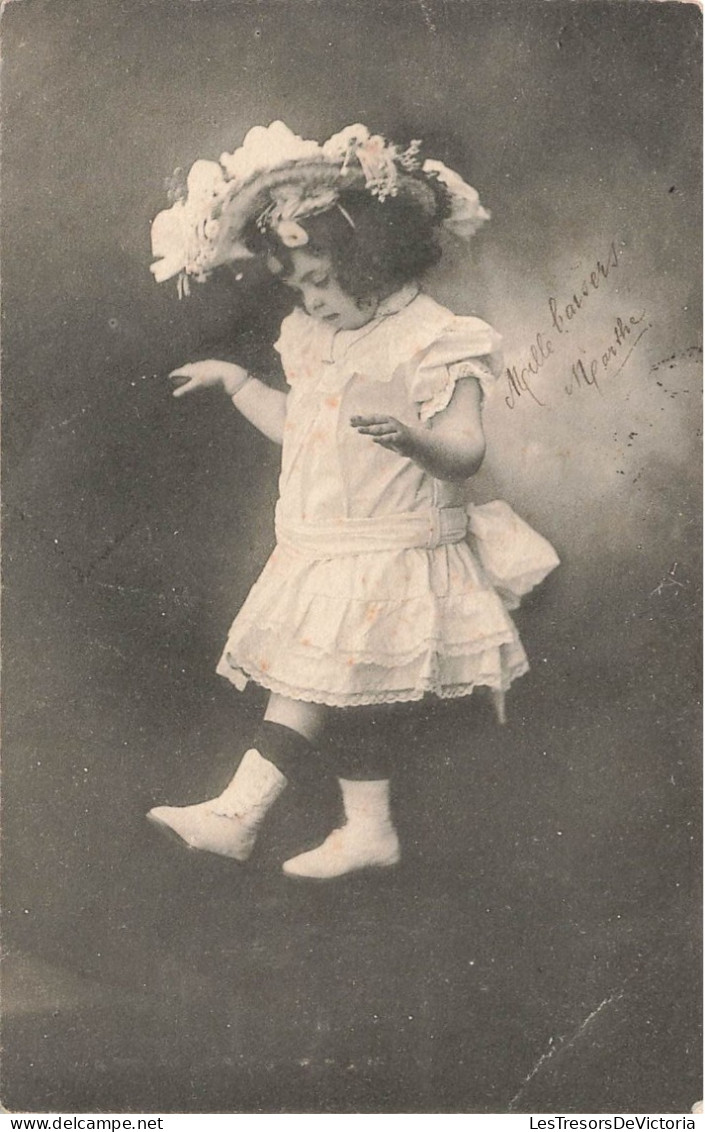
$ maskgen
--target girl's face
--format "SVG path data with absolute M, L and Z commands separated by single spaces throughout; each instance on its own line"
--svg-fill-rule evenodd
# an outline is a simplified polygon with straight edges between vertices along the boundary
M 332 272 L 330 257 L 313 254 L 303 249 L 291 249 L 289 253 L 294 269 L 282 280 L 299 295 L 308 314 L 313 317 L 329 324 L 336 329 L 350 330 L 362 327 L 373 318 L 379 304 L 375 298 L 356 300 L 341 289 Z

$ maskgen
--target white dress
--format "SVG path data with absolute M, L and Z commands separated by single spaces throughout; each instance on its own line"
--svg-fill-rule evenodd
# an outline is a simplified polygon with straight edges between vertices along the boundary
M 447 408 L 457 379 L 474 376 L 486 390 L 497 377 L 501 363 L 499 336 L 481 319 L 456 316 L 410 285 L 383 303 L 373 321 L 356 330 L 340 331 L 297 310 L 285 318 L 277 345 L 289 387 L 276 518 L 277 545 L 233 624 L 217 671 L 242 689 L 249 679 L 290 698 L 341 707 L 418 700 L 428 692 L 444 698 L 463 696 L 484 685 L 501 694 L 529 666 L 508 609 L 559 562 L 552 548 L 500 501 L 475 508 L 468 501 L 467 485 L 436 480 L 412 461 L 375 444 L 349 425 L 352 415 L 388 414 L 412 426 Z

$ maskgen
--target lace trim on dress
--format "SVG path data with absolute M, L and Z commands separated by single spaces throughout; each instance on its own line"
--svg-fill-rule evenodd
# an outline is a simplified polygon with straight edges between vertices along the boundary
M 483 400 L 489 389 L 496 381 L 488 365 L 479 359 L 468 359 L 461 362 L 445 367 L 445 374 L 439 387 L 432 397 L 421 404 L 419 411 L 419 420 L 424 423 L 447 408 L 452 398 L 457 382 L 463 378 L 472 377 L 477 379 L 480 384 Z
M 441 699 L 454 699 L 472 694 L 476 688 L 487 687 L 494 691 L 506 692 L 514 680 L 529 670 L 528 660 L 518 664 L 494 683 L 486 680 L 447 686 L 443 686 L 430 679 L 423 679 L 417 687 L 406 690 L 391 690 L 378 692 L 338 693 L 299 688 L 280 681 L 258 671 L 249 673 L 244 669 L 235 669 L 227 671 L 221 662 L 217 672 L 228 679 L 241 691 L 250 678 L 269 691 L 286 697 L 290 699 L 333 707 L 366 706 L 418 701 L 428 694 L 432 694 Z
M 456 700 L 461 696 L 469 696 L 478 688 L 491 688 L 491 692 L 507 692 L 514 679 L 528 671 L 528 661 L 512 670 L 502 679 L 492 683 L 488 680 L 475 680 L 472 684 L 437 685 L 435 680 L 423 680 L 420 686 L 393 692 L 362 692 L 342 693 L 313 691 L 309 688 L 297 688 L 260 672 L 248 672 L 243 669 L 234 669 L 229 672 L 218 666 L 218 674 L 228 679 L 242 692 L 250 679 L 271 692 L 307 703 L 324 704 L 328 707 L 351 707 L 381 704 L 413 703 L 430 694 L 437 696 L 441 700 Z

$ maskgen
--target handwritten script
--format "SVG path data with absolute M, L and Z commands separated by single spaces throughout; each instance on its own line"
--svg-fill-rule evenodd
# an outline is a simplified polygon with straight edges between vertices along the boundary
M 544 392 L 539 393 L 537 380 L 546 366 L 555 366 L 560 356 L 564 367 L 566 350 L 570 345 L 566 338 L 572 324 L 583 318 L 599 291 L 604 291 L 607 283 L 620 266 L 617 241 L 613 239 L 604 258 L 596 258 L 594 264 L 571 293 L 560 296 L 549 295 L 546 301 L 549 326 L 537 332 L 521 362 L 506 367 L 505 374 L 505 405 L 512 410 L 524 396 L 543 408 L 547 405 Z M 613 315 L 612 325 L 605 332 L 600 347 L 587 358 L 583 349 L 569 356 L 559 389 L 563 395 L 571 396 L 578 390 L 591 388 L 599 392 L 601 379 L 616 376 L 625 366 L 638 343 L 651 326 L 645 310 Z

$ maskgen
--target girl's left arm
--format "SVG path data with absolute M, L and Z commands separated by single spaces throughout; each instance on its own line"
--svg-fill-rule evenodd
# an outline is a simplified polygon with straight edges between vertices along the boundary
M 189 363 L 171 372 L 170 377 L 180 382 L 172 395 L 179 397 L 197 390 L 220 385 L 241 414 L 269 439 L 280 445 L 283 441 L 286 412 L 287 394 L 270 386 L 249 374 L 246 370 L 235 364 L 215 359 L 209 359 L 193 363 Z
M 244 417 L 273 442 L 281 445 L 283 441 L 286 417 L 287 394 L 268 385 L 252 376 L 231 398 L 233 404 Z
M 409 426 L 389 416 L 352 417 L 350 423 L 359 433 L 370 436 L 374 442 L 412 460 L 437 479 L 452 481 L 463 481 L 479 471 L 485 452 L 485 442 L 481 413 L 482 392 L 477 378 L 467 377 L 457 381 L 451 401 L 445 410 L 433 416 L 427 425 Z

